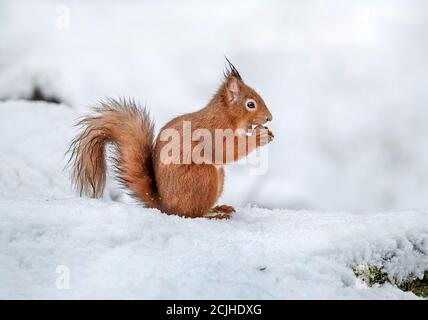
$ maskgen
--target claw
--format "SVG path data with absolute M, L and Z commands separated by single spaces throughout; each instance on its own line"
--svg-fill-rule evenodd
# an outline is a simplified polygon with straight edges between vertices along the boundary
M 229 219 L 235 211 L 235 210 L 232 206 L 224 205 L 220 205 L 213 207 L 211 210 L 211 212 L 204 216 L 209 219 Z

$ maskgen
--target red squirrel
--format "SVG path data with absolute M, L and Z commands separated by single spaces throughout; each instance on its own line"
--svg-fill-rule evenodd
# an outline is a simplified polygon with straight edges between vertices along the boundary
M 257 92 L 245 84 L 236 68 L 226 58 L 228 65 L 224 74 L 224 80 L 208 104 L 201 110 L 176 117 L 166 124 L 154 141 L 154 125 L 146 109 L 140 107 L 132 100 L 116 100 L 112 99 L 102 102 L 94 109 L 95 114 L 84 117 L 78 124 L 83 128 L 72 142 L 69 149 L 72 168 L 72 179 L 80 194 L 95 197 L 101 196 L 105 187 L 106 173 L 105 144 L 112 143 L 115 147 L 114 166 L 118 180 L 130 193 L 135 198 L 149 208 L 156 208 L 165 213 L 186 217 L 229 218 L 235 210 L 232 206 L 222 205 L 215 205 L 223 190 L 224 176 L 223 165 L 241 159 L 257 148 L 265 145 L 274 139 L 272 132 L 262 125 L 272 120 L 272 115 L 263 100 Z M 162 151 L 169 142 L 162 138 L 162 132 L 174 130 L 183 136 L 183 126 L 186 122 L 191 124 L 191 133 L 201 128 L 214 135 L 217 129 L 229 129 L 239 133 L 232 138 L 232 143 L 216 142 L 212 147 L 216 152 L 221 146 L 224 154 L 230 151 L 231 156 L 210 161 L 208 157 L 201 162 L 167 163 L 163 160 Z M 184 145 L 175 143 L 181 160 L 184 155 Z M 199 142 L 191 140 L 190 151 L 194 150 Z M 239 143 L 239 138 L 243 139 L 243 148 Z M 249 143 L 252 137 L 255 143 Z

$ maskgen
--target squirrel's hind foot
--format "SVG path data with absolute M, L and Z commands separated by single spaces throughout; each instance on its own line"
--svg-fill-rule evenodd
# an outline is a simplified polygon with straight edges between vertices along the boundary
M 230 219 L 235 210 L 232 206 L 224 205 L 220 205 L 213 207 L 207 215 L 205 215 L 206 218 L 211 219 Z

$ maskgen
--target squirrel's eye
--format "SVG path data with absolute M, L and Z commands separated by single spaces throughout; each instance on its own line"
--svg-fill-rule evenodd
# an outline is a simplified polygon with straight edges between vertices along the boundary
M 246 103 L 246 107 L 250 109 L 254 109 L 256 107 L 254 101 L 251 100 Z

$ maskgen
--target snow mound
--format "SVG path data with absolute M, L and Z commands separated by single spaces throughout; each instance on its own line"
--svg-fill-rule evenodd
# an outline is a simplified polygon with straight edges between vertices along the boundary
M 119 193 L 114 185 L 110 185 L 105 197 L 97 200 L 78 198 L 70 187 L 67 173 L 62 170 L 66 162 L 64 152 L 74 133 L 72 125 L 80 114 L 64 105 L 38 102 L 13 101 L 0 103 L 0 298 L 102 298 L 217 299 L 222 298 L 257 299 L 310 299 L 339 298 L 362 299 L 417 298 L 414 294 L 404 292 L 389 284 L 368 288 L 355 277 L 351 267 L 361 264 L 382 265 L 391 277 L 401 279 L 410 275 L 421 276 L 428 265 L 428 213 L 415 211 L 362 214 L 305 211 L 271 210 L 250 206 L 239 208 L 230 221 L 217 221 L 202 219 L 186 219 L 163 214 L 156 210 L 145 209 L 137 204 L 111 200 Z M 64 267 L 68 271 L 69 287 L 57 286 Z

